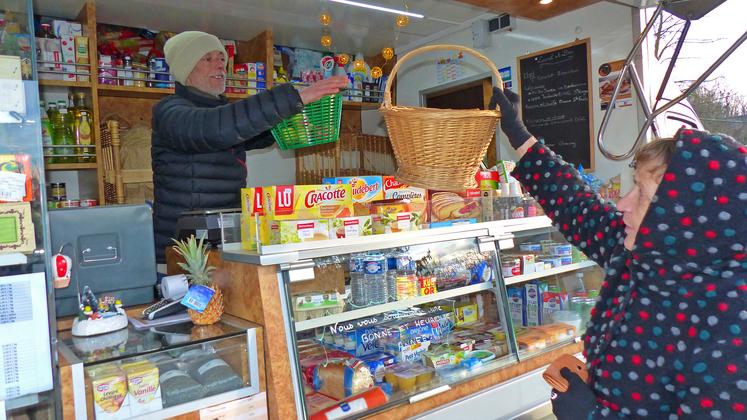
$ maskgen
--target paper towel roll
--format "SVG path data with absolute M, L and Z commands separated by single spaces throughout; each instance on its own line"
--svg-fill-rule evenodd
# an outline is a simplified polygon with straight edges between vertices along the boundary
M 183 274 L 176 275 L 168 276 L 162 278 L 161 285 L 161 292 L 164 298 L 175 300 L 184 296 L 187 292 L 189 287 L 187 277 Z

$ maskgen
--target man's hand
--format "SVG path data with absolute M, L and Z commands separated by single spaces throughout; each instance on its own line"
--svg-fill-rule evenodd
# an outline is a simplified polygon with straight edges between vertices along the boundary
M 563 377 L 568 381 L 569 385 L 568 390 L 562 393 L 556 389 L 552 389 L 551 400 L 553 412 L 559 420 L 584 420 L 589 418 L 596 408 L 596 398 L 590 387 L 576 374 L 567 368 L 563 368 L 560 372 Z
M 339 91 L 348 87 L 348 80 L 346 76 L 334 76 L 314 83 L 301 91 L 300 94 L 303 104 L 305 105 L 318 100 L 324 96 L 338 93 Z

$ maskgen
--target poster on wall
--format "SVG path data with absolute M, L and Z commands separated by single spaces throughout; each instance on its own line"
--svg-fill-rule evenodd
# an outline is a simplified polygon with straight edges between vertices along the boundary
M 438 83 L 440 84 L 459 79 L 462 77 L 462 67 L 463 55 L 462 51 L 457 53 L 454 53 L 447 56 L 442 56 L 437 59 L 436 64 L 436 78 Z
M 620 72 L 626 60 L 618 60 L 601 64 L 598 69 L 599 79 L 599 88 L 600 104 L 601 110 L 606 110 L 609 106 L 613 94 L 619 80 Z M 630 77 L 626 74 L 616 101 L 615 106 L 618 108 L 632 106 L 631 84 Z
M 503 84 L 503 88 L 506 89 L 512 89 L 512 71 L 510 66 L 505 66 L 507 67 L 500 68 L 499 71 Z

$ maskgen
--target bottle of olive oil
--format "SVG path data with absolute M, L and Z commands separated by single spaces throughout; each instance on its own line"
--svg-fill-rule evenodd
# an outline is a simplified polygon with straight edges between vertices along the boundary
M 79 148 L 79 153 L 89 156 L 82 156 L 79 161 L 89 163 L 95 162 L 95 148 L 93 138 L 93 118 L 90 110 L 86 105 L 86 97 L 84 92 L 79 92 L 75 94 L 75 117 L 74 126 L 76 142 L 79 146 L 84 146 Z

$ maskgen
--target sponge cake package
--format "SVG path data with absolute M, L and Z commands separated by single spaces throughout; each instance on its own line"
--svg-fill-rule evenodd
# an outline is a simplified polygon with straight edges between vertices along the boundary
M 474 219 L 481 222 L 482 216 L 482 202 L 480 190 L 475 189 L 471 189 L 463 192 L 429 191 L 430 211 L 430 222 L 439 222 L 451 220 L 465 220 Z

